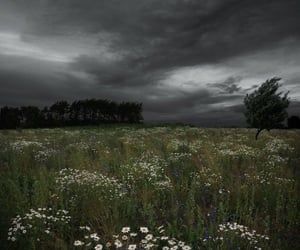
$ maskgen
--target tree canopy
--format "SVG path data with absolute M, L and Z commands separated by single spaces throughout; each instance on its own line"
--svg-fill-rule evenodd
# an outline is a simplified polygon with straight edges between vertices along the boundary
M 103 123 L 139 123 L 143 120 L 142 113 L 142 103 L 128 102 L 117 103 L 109 100 L 91 99 L 87 99 L 85 100 L 78 100 L 70 104 L 66 101 L 59 101 L 48 107 L 44 107 L 43 109 L 33 106 L 11 107 L 2 107 L 0 111 L 0 128 L 5 129 L 14 129 L 19 127 L 26 128 L 51 127 L 86 125 L 97 125 Z
M 274 77 L 265 81 L 259 88 L 252 93 L 245 96 L 244 102 L 246 109 L 245 114 L 247 122 L 252 128 L 257 128 L 256 139 L 257 139 L 261 131 L 265 129 L 269 131 L 275 128 L 279 128 L 283 127 L 283 123 L 288 116 L 287 109 L 289 105 L 288 93 L 278 92 L 279 87 L 281 86 L 279 83 L 281 78 Z

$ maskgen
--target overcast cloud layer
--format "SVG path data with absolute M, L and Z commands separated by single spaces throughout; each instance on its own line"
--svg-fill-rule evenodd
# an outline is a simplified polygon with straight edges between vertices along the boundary
M 300 0 L 163 0 L 39 0 L 0 0 L 0 105 L 47 105 L 62 98 L 71 101 L 76 99 L 95 98 L 111 99 L 117 101 L 138 101 L 144 103 L 144 116 L 146 121 L 170 121 L 191 122 L 211 126 L 240 125 L 244 123 L 242 102 L 245 94 L 251 91 L 268 78 L 275 76 L 282 77 L 283 90 L 290 90 L 291 101 L 290 114 L 300 114 Z

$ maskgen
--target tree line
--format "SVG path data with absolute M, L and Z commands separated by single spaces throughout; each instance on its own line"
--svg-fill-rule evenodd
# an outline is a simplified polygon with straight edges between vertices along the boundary
M 128 102 L 117 103 L 109 100 L 93 99 L 87 99 L 85 100 L 78 100 L 70 104 L 66 101 L 59 101 L 48 107 L 48 105 L 42 109 L 35 106 L 31 106 L 11 107 L 5 106 L 0 109 L 0 128 L 3 129 L 28 128 L 56 127 L 68 126 L 91 125 L 97 125 L 103 123 L 139 123 L 143 120 L 142 113 L 142 103 Z

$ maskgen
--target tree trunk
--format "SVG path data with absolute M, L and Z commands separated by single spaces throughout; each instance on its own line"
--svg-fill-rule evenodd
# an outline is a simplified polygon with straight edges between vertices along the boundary
M 257 140 L 259 135 L 263 129 L 258 129 L 256 134 L 255 139 Z

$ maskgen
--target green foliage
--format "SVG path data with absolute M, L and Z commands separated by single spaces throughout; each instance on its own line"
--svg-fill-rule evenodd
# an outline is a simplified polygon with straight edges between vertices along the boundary
M 253 129 L 206 129 L 186 127 L 148 127 L 140 126 L 111 126 L 90 128 L 48 129 L 25 130 L 20 131 L 10 130 L 0 132 L 0 249 L 77 249 L 100 249 L 108 243 L 113 243 L 123 244 L 121 249 L 128 249 L 129 244 L 140 243 L 146 236 L 150 239 L 148 243 L 159 244 L 148 249 L 162 249 L 168 242 L 165 237 L 176 238 L 171 243 L 187 247 L 178 249 L 218 249 L 299 249 L 300 245 L 298 231 L 300 215 L 299 186 L 299 176 L 297 172 L 300 156 L 300 132 L 295 130 L 273 130 L 267 134 L 263 134 L 258 142 L 252 138 Z M 140 227 L 147 227 L 147 233 L 142 233 Z M 130 236 L 135 231 L 138 236 Z
M 34 106 L 25 106 L 13 108 L 7 106 L 0 108 L 0 129 L 32 128 L 42 128 L 87 125 L 98 125 L 108 123 L 139 123 L 143 120 L 142 111 L 142 103 L 128 102 L 117 103 L 113 101 L 97 99 L 87 99 L 85 100 L 74 101 L 71 105 L 66 101 L 58 101 L 49 107 L 45 106 L 42 110 Z
M 279 82 L 281 79 L 275 77 L 264 82 L 259 88 L 249 95 L 248 93 L 246 96 L 244 102 L 246 109 L 245 115 L 248 123 L 251 127 L 258 129 L 257 136 L 264 129 L 269 130 L 283 127 L 282 123 L 288 116 L 286 109 L 289 106 L 288 93 L 283 94 L 282 92 L 277 93 L 279 86 L 280 88 Z

